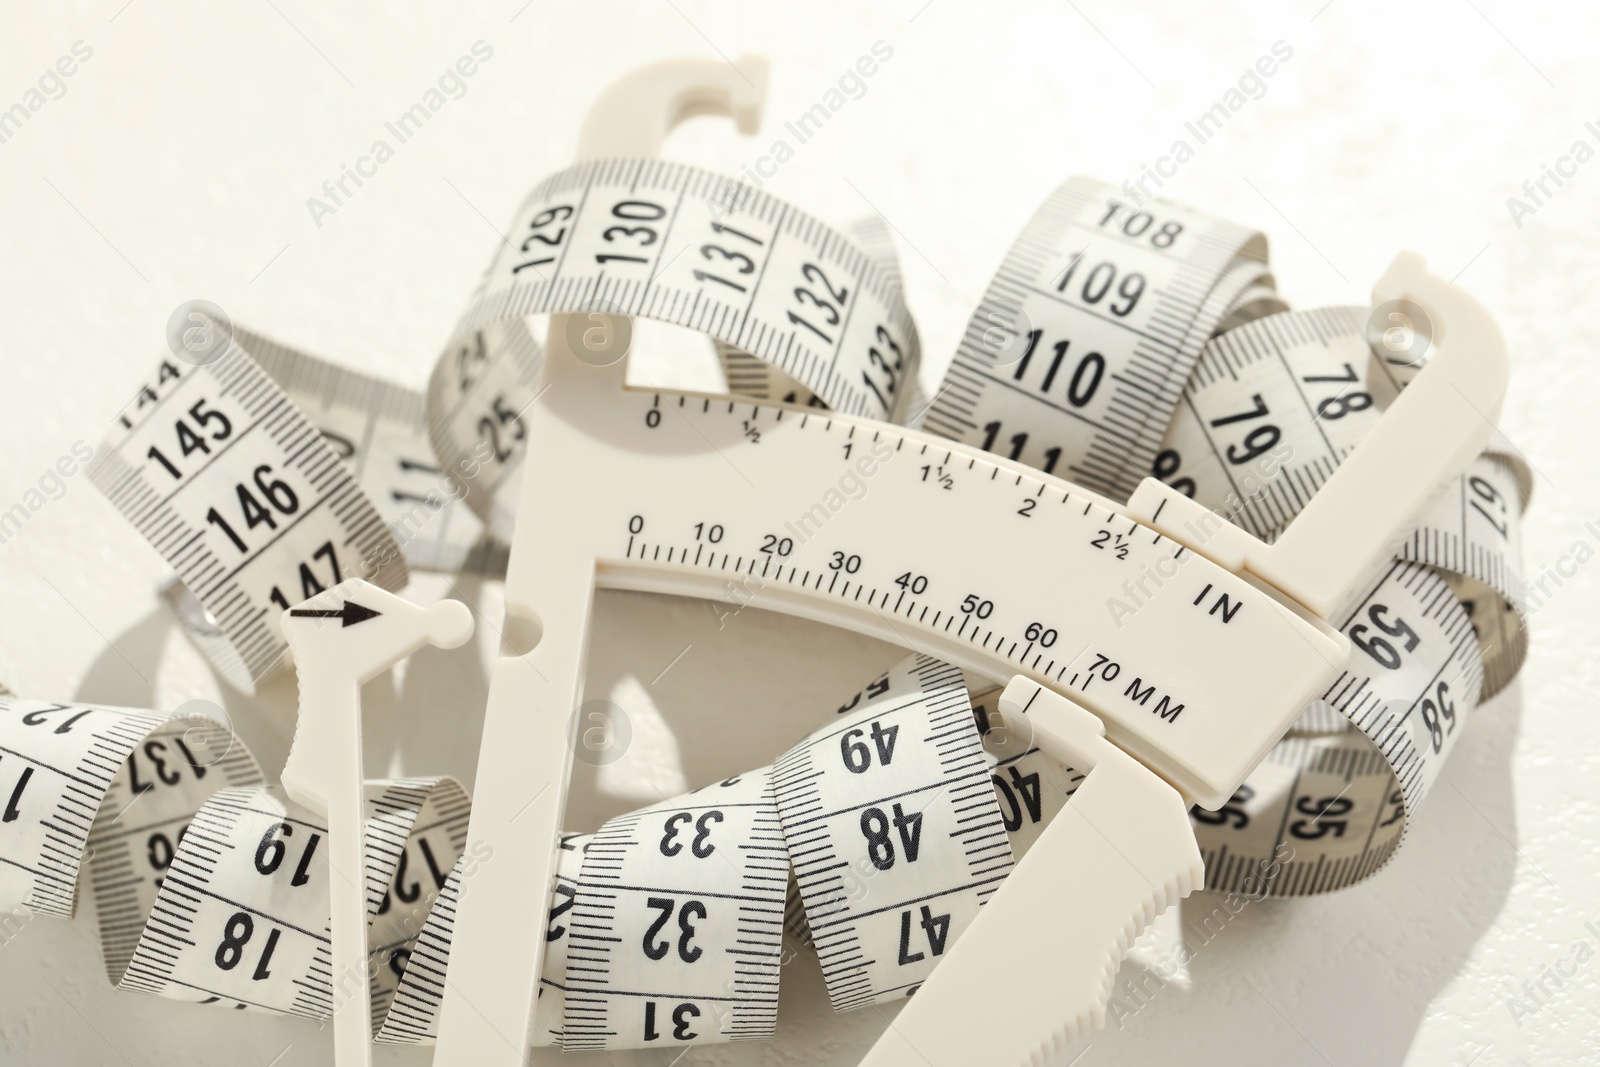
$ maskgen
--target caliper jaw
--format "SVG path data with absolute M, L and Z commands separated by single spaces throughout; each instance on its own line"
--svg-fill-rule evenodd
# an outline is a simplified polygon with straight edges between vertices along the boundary
M 1046 827 L 1035 844 L 862 1061 L 862 1067 L 968 1067 L 973 1064 L 1041 1065 L 1103 1023 L 1112 980 L 1130 944 L 1156 915 L 1203 884 L 1204 867 L 1181 794 L 1105 737 L 1102 720 L 1063 696 L 1019 675 L 1011 680 L 999 698 L 1000 714 L 1010 722 L 1026 721 L 1041 751 L 1087 774 L 1064 809 Z M 1004 975 L 1005 1022 L 992 1026 L 973 1026 L 972 1008 L 994 1000 L 997 975 Z
M 1491 314 L 1469 294 L 1428 271 L 1416 252 L 1398 254 L 1372 291 L 1374 307 L 1399 300 L 1420 308 L 1432 324 L 1432 346 L 1426 365 L 1274 543 L 1268 546 L 1157 479 L 1145 478 L 1127 504 L 1134 517 L 1236 573 L 1252 575 L 1284 601 L 1325 619 L 1332 617 L 1344 599 L 1395 553 L 1439 488 L 1459 475 L 1490 441 L 1510 376 L 1505 342 Z

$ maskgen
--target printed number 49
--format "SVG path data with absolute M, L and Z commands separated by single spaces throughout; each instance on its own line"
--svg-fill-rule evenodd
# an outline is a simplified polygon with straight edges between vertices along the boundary
M 860 739 L 869 733 L 856 727 L 843 733 L 840 738 L 841 757 L 846 768 L 852 773 L 861 774 L 866 772 L 872 764 L 873 749 Z M 880 765 L 887 766 L 892 762 L 899 725 L 885 727 L 875 719 L 871 725 L 870 734 Z

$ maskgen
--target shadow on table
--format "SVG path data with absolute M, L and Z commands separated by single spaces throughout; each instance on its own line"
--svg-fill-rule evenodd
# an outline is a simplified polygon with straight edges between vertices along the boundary
M 1157 933 L 1181 937 L 1190 957 L 1185 974 L 1163 984 L 1158 974 L 1129 959 L 1117 974 L 1113 995 L 1133 1011 L 1114 1010 L 1105 1030 L 1072 1050 L 1061 1062 L 1087 1067 L 1183 1060 L 1189 1067 L 1231 1066 L 1241 1062 L 1390 1065 L 1403 1064 L 1421 1023 L 1438 993 L 1455 978 L 1504 905 L 1513 884 L 1519 857 L 1511 765 L 1521 714 L 1521 686 L 1514 685 L 1478 712 L 1418 814 L 1403 846 L 1387 867 L 1361 884 L 1324 896 L 1250 903 L 1218 931 L 1200 924 L 1222 901 L 1210 892 L 1191 896 Z M 1462 1048 L 1452 1063 L 1467 1064 L 1485 1049 Z

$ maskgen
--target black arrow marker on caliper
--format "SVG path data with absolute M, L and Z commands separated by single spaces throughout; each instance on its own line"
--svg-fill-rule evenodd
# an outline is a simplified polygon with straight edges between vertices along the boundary
M 382 613 L 349 600 L 340 609 L 291 609 L 290 615 L 296 617 L 334 618 L 342 618 L 342 626 L 347 627 L 378 616 Z

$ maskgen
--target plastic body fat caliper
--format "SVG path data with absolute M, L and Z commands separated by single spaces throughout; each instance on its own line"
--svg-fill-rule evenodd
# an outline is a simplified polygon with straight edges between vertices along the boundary
M 1187 808 L 1220 806 L 1346 660 L 1349 642 L 1324 620 L 1388 556 L 1437 487 L 1458 475 L 1488 441 L 1508 377 L 1504 343 L 1483 308 L 1402 254 L 1374 289 L 1377 300 L 1404 298 L 1431 313 L 1436 346 L 1425 368 L 1274 545 L 1261 542 L 1161 483 L 1146 479 L 1125 507 L 1030 467 L 932 435 L 849 415 L 626 387 L 621 363 L 583 358 L 569 316 L 552 316 L 538 399 L 526 412 L 527 454 L 506 587 L 506 646 L 493 671 L 469 833 L 494 851 L 456 910 L 436 1062 L 444 1067 L 521 1063 L 530 1038 L 547 933 L 545 915 L 528 894 L 554 880 L 594 588 L 615 588 L 707 596 L 722 588 L 731 560 L 693 534 L 696 523 L 774 531 L 839 478 L 852 443 L 880 457 L 867 495 L 829 516 L 826 537 L 800 543 L 759 589 L 755 604 L 898 642 L 1006 685 L 1000 710 L 1028 726 L 1040 749 L 1088 774 L 1062 815 L 1049 825 L 863 1061 L 876 1067 L 1035 1063 L 1102 1021 L 1110 980 L 1129 942 L 1154 915 L 1204 882 Z M 762 89 L 728 64 L 681 61 L 644 68 L 615 85 L 592 107 L 580 139 L 579 158 L 653 157 L 676 122 L 692 114 L 728 114 L 753 133 Z M 952 578 L 1025 607 L 1103 603 L 1121 589 L 1129 557 L 1176 576 L 1128 616 L 1085 614 L 1078 653 L 1049 658 L 1015 641 L 976 642 L 891 582 L 895 571 Z M 965 1011 L 1003 970 L 1015 999 L 1004 1027 L 971 1027 Z M 1159 689 L 1166 714 L 1090 678 L 1108 664 Z M 935 465 L 974 486 L 956 506 L 927 484 Z M 1091 534 L 1114 529 L 1126 553 L 1098 551 Z M 828 567 L 839 542 L 860 558 Z M 891 571 L 859 562 L 894 557 Z

